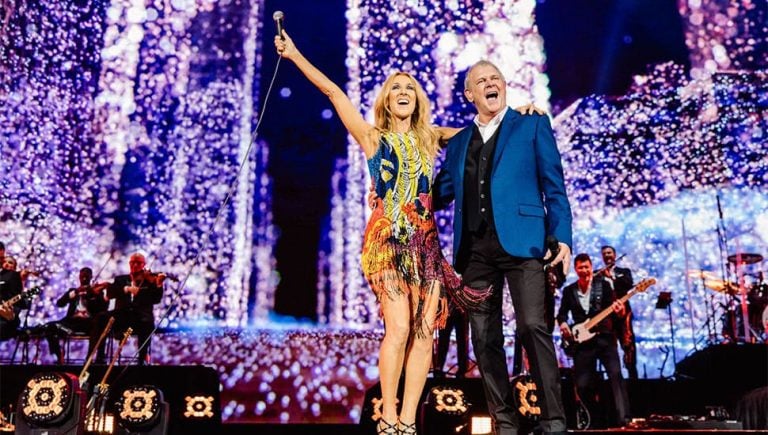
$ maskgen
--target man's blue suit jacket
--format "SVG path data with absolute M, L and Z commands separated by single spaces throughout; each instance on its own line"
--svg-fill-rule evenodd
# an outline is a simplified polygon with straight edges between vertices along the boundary
M 498 237 L 503 248 L 512 256 L 526 258 L 542 258 L 545 253 L 545 237 L 553 234 L 558 240 L 572 248 L 572 215 L 564 184 L 563 171 L 560 155 L 555 142 L 549 118 L 545 115 L 521 115 L 516 111 L 508 109 L 501 124 L 491 169 L 491 196 L 493 216 Z M 435 209 L 443 208 L 455 199 L 453 258 L 457 258 L 462 238 L 464 205 L 464 171 L 467 154 L 474 128 L 473 123 L 459 132 L 448 142 L 445 161 L 434 182 L 433 197 Z

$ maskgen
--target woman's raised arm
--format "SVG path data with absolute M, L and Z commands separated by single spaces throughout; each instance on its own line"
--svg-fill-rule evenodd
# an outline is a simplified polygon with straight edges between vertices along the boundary
M 291 60 L 308 79 L 322 92 L 327 95 L 341 120 L 349 132 L 362 147 L 366 157 L 372 156 L 376 150 L 378 143 L 378 133 L 374 126 L 365 121 L 359 110 L 352 103 L 345 93 L 323 73 L 312 64 L 300 53 L 284 29 L 282 33 L 284 40 L 276 35 L 274 41 L 278 54 L 287 59 Z

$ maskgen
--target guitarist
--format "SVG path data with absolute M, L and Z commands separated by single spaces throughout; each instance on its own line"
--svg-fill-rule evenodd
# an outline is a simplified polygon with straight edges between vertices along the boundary
M 600 270 L 599 275 L 611 284 L 615 292 L 617 298 L 623 297 L 634 285 L 632 274 L 630 269 L 616 266 L 616 251 L 612 246 L 606 245 L 601 248 L 601 253 L 604 265 L 604 267 Z M 628 372 L 629 379 L 638 379 L 636 344 L 632 321 L 633 321 L 633 315 L 631 307 L 628 301 L 626 304 L 627 315 L 619 321 L 615 323 L 616 332 L 623 351 L 623 356 L 624 364 Z
M 4 302 L 21 293 L 23 289 L 21 274 L 16 270 L 16 262 L 13 257 L 4 255 L 2 267 L 0 270 L 0 301 Z M 19 302 L 9 307 L 4 304 L 0 305 L 0 341 L 7 340 L 17 335 L 19 324 L 20 326 L 19 315 L 21 310 L 29 307 L 29 302 L 22 298 Z
M 596 386 L 597 375 L 596 364 L 599 359 L 607 373 L 613 395 L 616 420 L 611 423 L 616 426 L 623 426 L 628 416 L 629 408 L 618 355 L 617 338 L 613 324 L 623 318 L 626 314 L 624 304 L 616 300 L 615 294 L 609 283 L 602 279 L 594 279 L 591 259 L 587 254 L 581 253 L 575 257 L 574 263 L 578 281 L 567 286 L 563 290 L 561 304 L 556 318 L 559 325 L 563 340 L 572 339 L 572 333 L 567 321 L 570 315 L 574 323 L 578 324 L 586 321 L 608 307 L 613 309 L 614 314 L 607 317 L 592 330 L 597 335 L 590 340 L 574 346 L 573 367 L 576 385 L 580 396 L 592 415 L 599 415 L 598 406 L 605 408 L 605 403 L 598 404 Z

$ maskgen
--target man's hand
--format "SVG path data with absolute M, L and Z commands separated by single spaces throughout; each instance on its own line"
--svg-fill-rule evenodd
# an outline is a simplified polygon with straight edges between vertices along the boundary
M 550 267 L 554 266 L 562 262 L 563 271 L 564 275 L 568 275 L 571 259 L 571 252 L 570 247 L 566 244 L 559 242 L 558 245 L 558 253 L 556 257 L 550 262 Z M 543 259 L 546 261 L 553 255 L 548 248 Z
M 15 313 L 12 308 L 11 306 L 7 306 L 6 304 L 0 304 L 0 317 L 9 321 L 14 319 L 15 317 Z
M 124 289 L 125 293 L 128 293 L 135 297 L 136 295 L 139 291 L 139 287 L 133 286 L 125 286 Z
M 613 311 L 619 316 L 622 317 L 624 316 L 626 311 L 625 308 L 625 304 L 618 300 L 617 300 L 613 302 L 612 307 Z
M 567 339 L 568 338 L 572 335 L 570 328 L 567 324 L 568 323 L 562 323 L 561 322 L 560 327 L 561 336 Z
M 532 103 L 522 106 L 516 107 L 514 110 L 518 112 L 522 115 L 531 115 L 535 113 L 542 115 L 546 114 L 546 112 L 541 109 L 537 107 Z

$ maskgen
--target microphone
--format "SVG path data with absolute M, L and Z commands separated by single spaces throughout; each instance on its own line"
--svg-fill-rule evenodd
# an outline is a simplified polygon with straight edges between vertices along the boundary
M 277 31 L 277 36 L 284 40 L 284 38 L 282 34 L 283 30 L 283 24 L 284 14 L 283 12 L 278 10 L 274 12 L 272 17 L 275 22 Z
M 554 288 L 559 288 L 565 281 L 565 275 L 562 267 L 552 267 L 551 263 L 559 253 L 559 240 L 553 235 L 547 235 L 545 243 L 547 248 L 551 254 L 547 264 L 545 266 L 545 271 L 549 274 L 554 275 L 550 281 Z
M 554 259 L 559 253 L 559 242 L 557 238 L 553 235 L 548 235 L 546 238 L 546 247 L 551 253 L 550 261 Z

